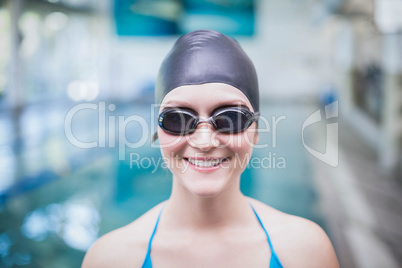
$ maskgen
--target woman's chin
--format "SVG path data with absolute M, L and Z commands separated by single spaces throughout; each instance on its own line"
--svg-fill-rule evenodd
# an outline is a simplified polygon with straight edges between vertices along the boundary
M 211 198 L 217 196 L 222 191 L 210 190 L 198 190 L 197 188 L 197 191 L 192 191 L 192 194 L 195 196 L 202 198 Z
M 189 185 L 186 185 L 187 190 L 195 196 L 202 198 L 209 198 L 217 196 L 224 191 L 226 187 L 224 183 L 214 182 L 208 182 L 204 181 L 202 182 L 197 182 L 193 184 Z

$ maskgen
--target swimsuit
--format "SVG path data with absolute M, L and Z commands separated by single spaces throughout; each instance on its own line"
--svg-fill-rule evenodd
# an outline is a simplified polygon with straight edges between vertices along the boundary
M 283 267 L 277 255 L 274 250 L 269 236 L 266 230 L 257 213 L 252 205 L 250 203 L 250 205 L 254 212 L 257 218 L 267 237 L 268 242 L 271 252 L 271 256 L 269 268 L 283 268 Z M 148 244 L 148 247 L 146 255 L 142 268 L 152 268 L 151 256 L 150 255 L 151 247 L 153 238 L 157 229 L 157 228 L 161 214 L 163 210 L 163 206 L 159 214 L 153 231 Z

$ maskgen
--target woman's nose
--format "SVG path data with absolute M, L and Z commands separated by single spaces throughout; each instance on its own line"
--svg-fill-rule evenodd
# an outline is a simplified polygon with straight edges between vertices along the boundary
M 188 136 L 188 141 L 191 146 L 199 149 L 203 151 L 207 151 L 220 145 L 219 141 L 217 138 L 217 134 L 215 131 L 214 127 L 209 123 L 203 122 L 205 123 L 200 123 L 197 127 L 197 128 L 193 134 Z

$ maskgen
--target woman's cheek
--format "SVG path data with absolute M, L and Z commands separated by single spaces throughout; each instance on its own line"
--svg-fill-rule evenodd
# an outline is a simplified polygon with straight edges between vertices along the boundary
M 162 151 L 173 151 L 178 148 L 182 146 L 185 141 L 184 137 L 182 136 L 177 136 L 168 134 L 162 131 L 158 131 L 158 133 L 159 143 Z
M 252 140 L 250 135 L 245 132 L 244 133 L 233 135 L 231 135 L 224 140 L 225 147 L 226 147 L 236 154 L 238 158 L 239 157 L 244 158 L 244 156 L 248 157 L 251 155 L 253 148 Z

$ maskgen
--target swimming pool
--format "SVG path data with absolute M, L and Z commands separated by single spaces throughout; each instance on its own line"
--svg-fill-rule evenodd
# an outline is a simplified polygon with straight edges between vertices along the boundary
M 66 116 L 75 105 L 69 103 L 29 106 L 18 116 L 5 113 L 0 116 L 0 164 L 0 267 L 79 267 L 86 250 L 97 237 L 132 221 L 153 206 L 169 197 L 171 184 L 171 172 L 161 167 L 159 148 L 151 148 L 149 141 L 143 146 L 136 148 L 119 148 L 117 126 L 120 116 L 138 115 L 149 123 L 152 117 L 148 103 L 113 103 L 115 110 L 110 104 L 98 102 L 95 109 L 87 108 L 71 117 L 71 132 L 77 140 L 87 145 L 95 141 L 98 146 L 86 149 L 72 145 L 66 136 L 65 127 Z M 310 157 L 304 149 L 301 139 L 302 122 L 317 108 L 312 105 L 276 103 L 261 103 L 261 113 L 266 117 L 270 127 L 260 132 L 260 145 L 268 145 L 264 148 L 256 148 L 252 157 L 253 161 L 242 175 L 241 188 L 244 193 L 283 211 L 308 218 L 324 227 L 325 220 L 319 208 L 319 197 L 313 183 Z M 132 143 L 140 142 L 141 136 L 141 124 L 135 121 L 125 126 L 125 138 Z M 260 121 L 260 126 L 264 128 L 264 122 Z

